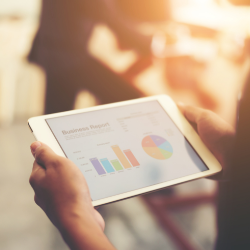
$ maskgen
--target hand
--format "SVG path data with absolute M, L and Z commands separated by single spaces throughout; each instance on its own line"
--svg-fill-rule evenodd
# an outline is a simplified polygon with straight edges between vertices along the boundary
M 235 130 L 231 125 L 227 123 L 217 115 L 211 111 L 181 104 L 177 105 L 181 111 L 186 118 L 196 130 L 204 143 L 208 148 L 211 151 L 221 164 L 224 170 L 226 164 L 226 160 L 232 148 L 234 140 Z
M 100 214 L 96 211 L 92 205 L 89 190 L 85 179 L 83 175 L 76 165 L 68 159 L 58 156 L 46 145 L 39 142 L 34 142 L 31 146 L 31 151 L 35 159 L 32 172 L 30 178 L 30 183 L 35 192 L 35 202 L 42 208 L 54 225 L 58 228 L 65 240 L 72 249 L 99 249 L 98 246 L 101 247 L 105 245 L 102 241 L 111 246 L 103 233 L 104 227 L 104 221 Z M 97 234 L 98 236 L 98 240 L 96 240 Z M 112 248 L 104 248 L 108 250 Z

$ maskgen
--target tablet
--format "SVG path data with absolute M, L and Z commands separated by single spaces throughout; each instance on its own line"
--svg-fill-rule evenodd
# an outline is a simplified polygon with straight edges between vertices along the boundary
M 83 109 L 35 117 L 27 121 L 35 138 L 51 147 L 57 154 L 68 158 L 76 164 L 85 177 L 89 187 L 93 205 L 97 206 L 161 189 L 169 186 L 212 175 L 219 172 L 222 168 L 216 159 L 203 143 L 198 135 L 179 110 L 171 98 L 165 95 L 161 95 Z

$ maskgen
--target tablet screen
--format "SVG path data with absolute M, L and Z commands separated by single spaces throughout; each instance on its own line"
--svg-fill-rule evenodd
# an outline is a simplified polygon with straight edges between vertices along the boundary
M 149 101 L 141 103 L 127 105 L 123 106 L 47 119 L 46 121 L 59 144 L 67 157 L 75 163 L 84 175 L 88 184 L 93 201 L 135 190 L 204 171 L 209 170 L 204 163 L 162 107 L 158 101 Z

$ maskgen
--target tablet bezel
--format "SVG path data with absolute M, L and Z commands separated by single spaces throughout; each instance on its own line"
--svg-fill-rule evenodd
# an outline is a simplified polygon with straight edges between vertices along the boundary
M 41 116 L 31 118 L 28 120 L 28 124 L 33 133 L 35 139 L 44 143 L 51 147 L 54 152 L 62 157 L 66 157 L 55 137 L 46 122 L 46 119 L 88 112 L 134 104 L 152 101 L 158 101 L 163 108 L 189 142 L 197 153 L 207 166 L 208 170 L 169 181 L 142 188 L 117 195 L 94 201 L 92 201 L 93 206 L 98 206 L 136 196 L 142 194 L 151 192 L 181 183 L 196 179 L 210 176 L 221 171 L 222 167 L 218 161 L 204 144 L 197 133 L 179 110 L 173 100 L 168 95 L 157 95 L 159 96 L 148 97 L 127 101 L 109 104 L 82 109 Z

